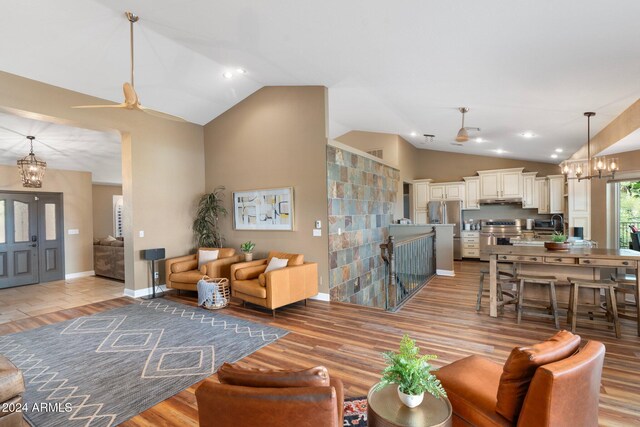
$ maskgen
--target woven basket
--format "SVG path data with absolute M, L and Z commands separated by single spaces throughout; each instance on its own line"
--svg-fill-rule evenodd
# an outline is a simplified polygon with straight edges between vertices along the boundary
M 214 293 L 213 298 L 212 304 L 205 304 L 203 308 L 212 309 L 219 309 L 223 308 L 227 306 L 230 300 L 230 291 L 229 280 L 225 278 L 210 278 L 206 276 L 202 278 L 208 283 L 217 284 L 219 293 Z

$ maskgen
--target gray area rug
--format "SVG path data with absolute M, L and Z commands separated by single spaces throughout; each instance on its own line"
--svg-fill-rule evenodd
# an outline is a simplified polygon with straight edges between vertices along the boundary
M 26 416 L 32 425 L 45 427 L 62 426 L 68 427 L 79 426 L 103 427 L 116 425 L 170 397 L 214 373 L 222 363 L 237 361 L 285 335 L 287 331 L 225 315 L 218 311 L 209 311 L 162 299 L 156 299 L 20 333 L 0 337 L 0 353 L 6 356 L 24 372 L 26 386 Z

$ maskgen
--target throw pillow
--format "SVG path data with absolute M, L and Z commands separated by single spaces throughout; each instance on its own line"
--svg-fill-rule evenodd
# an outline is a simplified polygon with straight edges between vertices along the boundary
M 531 381 L 538 367 L 561 360 L 570 356 L 577 351 L 580 343 L 580 337 L 567 331 L 560 331 L 548 340 L 529 347 L 517 347 L 513 349 L 503 368 L 503 372 L 501 376 L 497 396 L 496 412 L 515 423 L 519 415 Z
M 327 369 L 323 366 L 319 366 L 312 368 L 297 371 L 291 370 L 278 370 L 256 369 L 242 368 L 225 362 L 218 370 L 218 378 L 221 383 L 232 385 L 252 387 L 321 387 L 330 385 L 329 375 Z
M 252 266 L 238 269 L 235 273 L 235 278 L 238 280 L 251 280 L 257 278 L 260 274 L 264 272 L 266 267 L 265 265 L 260 265 L 256 266 Z
M 287 259 L 280 259 L 275 257 L 271 258 L 271 259 L 264 272 L 265 274 L 271 271 L 281 269 L 287 266 L 289 260 Z
M 199 269 L 205 264 L 211 261 L 218 259 L 219 250 L 204 250 L 200 249 L 198 252 L 198 269 Z
M 109 235 L 104 239 L 107 241 L 115 241 L 116 239 L 116 238 L 110 235 Z

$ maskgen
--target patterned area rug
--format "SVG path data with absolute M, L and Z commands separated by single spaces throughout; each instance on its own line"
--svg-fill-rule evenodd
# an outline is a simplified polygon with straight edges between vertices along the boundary
M 362 397 L 350 398 L 344 400 L 344 420 L 343 427 L 367 427 L 367 400 L 366 395 Z
M 287 334 L 287 331 L 163 299 L 156 299 L 20 333 L 0 337 L 0 353 L 6 356 L 23 371 L 26 383 L 25 404 L 25 416 L 32 425 L 45 427 L 73 427 L 80 426 L 103 427 L 114 426 L 128 419 L 213 374 L 223 362 L 235 362 Z

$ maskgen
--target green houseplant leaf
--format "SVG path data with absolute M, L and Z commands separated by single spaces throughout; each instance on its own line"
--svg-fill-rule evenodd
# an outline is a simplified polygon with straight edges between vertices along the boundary
M 240 250 L 245 253 L 251 253 L 255 247 L 256 246 L 255 243 L 251 242 L 252 241 L 248 241 L 243 243 L 240 245 Z
M 225 186 L 217 186 L 212 193 L 204 194 L 198 201 L 196 214 L 192 228 L 195 234 L 196 240 L 199 247 L 222 247 L 225 239 L 222 237 L 218 223 L 220 217 L 227 215 L 227 211 L 223 204 Z
M 376 389 L 377 390 L 391 384 L 397 384 L 401 392 L 410 395 L 418 395 L 426 391 L 438 399 L 441 396 L 446 397 L 446 393 L 439 380 L 430 372 L 437 370 L 428 362 L 438 357 L 434 355 L 419 355 L 420 349 L 406 333 L 400 343 L 399 352 L 387 352 L 383 353 L 383 357 L 388 364 L 382 372 L 382 376 L 381 381 L 377 384 Z

